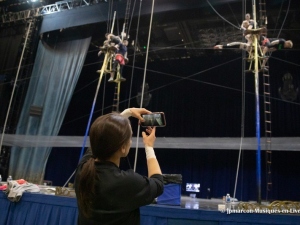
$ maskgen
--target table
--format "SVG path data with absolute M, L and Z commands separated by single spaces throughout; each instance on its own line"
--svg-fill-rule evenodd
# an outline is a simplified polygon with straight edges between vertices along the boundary
M 205 208 L 194 209 L 186 208 L 183 205 L 179 206 L 172 206 L 151 204 L 147 206 L 141 207 L 141 225 L 194 225 L 198 224 L 211 225 L 242 225 L 265 224 L 280 225 L 291 224 L 293 225 L 300 224 L 300 214 L 282 214 L 278 215 L 272 214 L 246 214 L 244 213 L 227 215 L 227 214 L 206 207 L 205 200 L 200 199 L 198 203 Z M 9 201 L 4 193 L 0 191 L 0 225 L 46 225 L 73 225 L 77 224 L 77 220 L 78 212 L 76 198 L 32 193 L 24 193 L 20 201 L 16 203 Z

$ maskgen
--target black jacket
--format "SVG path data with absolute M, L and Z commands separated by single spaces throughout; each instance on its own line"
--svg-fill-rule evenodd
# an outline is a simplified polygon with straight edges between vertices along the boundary
M 149 178 L 136 173 L 132 170 L 123 171 L 112 162 L 95 162 L 97 177 L 95 182 L 96 192 L 92 200 L 93 202 L 92 218 L 88 219 L 83 216 L 80 211 L 80 206 L 78 206 L 79 211 L 78 224 L 81 225 L 95 224 L 100 225 L 136 225 L 140 224 L 140 218 L 139 207 L 145 205 L 152 203 L 154 199 L 163 193 L 163 178 L 161 174 L 154 175 Z M 81 163 L 77 169 L 75 181 L 78 180 L 83 163 Z M 82 160 L 86 161 L 90 156 L 85 155 Z M 78 190 L 76 181 L 75 182 L 75 188 L 76 194 Z

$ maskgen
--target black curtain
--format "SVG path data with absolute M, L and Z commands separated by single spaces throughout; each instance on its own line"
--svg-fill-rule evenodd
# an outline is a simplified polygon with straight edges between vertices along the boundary
M 197 58 L 159 61 L 160 60 L 149 60 L 146 81 L 149 85 L 149 91 L 153 96 L 147 108 L 152 111 L 161 111 L 165 112 L 167 124 L 165 128 L 157 129 L 156 137 L 241 137 L 242 88 L 242 58 L 240 52 L 225 52 L 221 54 L 207 50 L 204 55 Z M 199 182 L 201 186 L 200 197 L 206 197 L 206 189 L 211 187 L 212 197 L 220 197 L 228 193 L 233 194 L 238 155 L 238 150 L 164 149 L 155 149 L 157 157 L 161 165 L 163 173 L 179 173 L 183 175 L 182 193 L 185 194 L 185 182 Z M 272 113 L 272 133 L 274 137 L 300 136 L 299 117 L 300 113 L 299 98 L 294 102 L 283 101 L 278 94 L 278 88 L 282 86 L 282 77 L 288 69 L 294 76 L 295 86 L 299 85 L 299 68 L 296 64 L 299 60 L 296 53 L 291 51 L 287 54 L 280 52 L 275 52 L 269 60 L 270 64 Z M 95 71 L 101 68 L 101 59 L 97 58 L 97 50 L 90 48 L 85 64 L 64 122 L 60 131 L 60 135 L 78 135 L 83 136 L 86 126 L 96 87 L 98 75 Z M 278 152 L 273 151 L 272 164 L 272 174 L 273 184 L 272 193 L 268 193 L 269 199 L 285 199 L 298 200 L 299 182 L 296 175 L 299 171 L 300 167 L 296 162 L 299 153 L 286 151 Z M 54 181 L 55 185 L 63 185 L 75 169 L 78 160 L 79 150 L 74 148 L 56 148 L 49 157 L 46 173 L 46 177 Z M 137 60 L 132 78 L 132 64 L 124 66 L 123 75 L 128 80 L 121 84 L 120 110 L 127 108 L 130 99 L 130 107 L 139 107 L 136 100 L 143 78 L 144 62 L 142 57 Z M 240 200 L 256 200 L 255 151 L 243 151 L 236 197 Z M 246 73 L 245 112 L 245 137 L 255 137 L 255 109 L 254 78 L 253 73 Z M 104 95 L 104 113 L 109 113 L 113 102 L 114 84 L 107 84 L 104 91 L 104 86 L 100 87 L 100 91 Z M 146 175 L 146 167 L 145 156 L 142 149 L 139 152 L 137 171 Z M 264 136 L 263 96 L 261 73 L 260 75 L 260 87 L 261 135 Z M 265 166 L 265 156 L 262 152 L 262 198 L 266 197 Z M 94 118 L 102 114 L 102 94 L 96 103 Z M 58 164 L 63 164 L 68 159 L 61 176 L 59 170 L 54 168 Z M 132 150 L 129 157 L 129 163 L 133 166 L 134 150 Z M 133 119 L 133 132 L 136 137 L 137 124 Z M 128 162 L 124 158 L 123 168 L 129 168 Z M 288 65 L 283 59 L 292 62 Z M 131 88 L 132 95 L 128 96 Z M 75 110 L 80 106 L 81 110 Z

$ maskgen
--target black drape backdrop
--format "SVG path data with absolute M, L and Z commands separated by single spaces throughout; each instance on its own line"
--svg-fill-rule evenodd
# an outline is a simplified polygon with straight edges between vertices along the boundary
M 226 51 L 220 53 L 208 49 L 203 56 L 198 58 L 163 61 L 149 61 L 146 81 L 149 85 L 152 99 L 148 107 L 151 111 L 164 111 L 166 115 L 167 127 L 157 129 L 157 137 L 241 137 L 242 88 L 242 62 L 241 53 L 230 52 Z M 212 197 L 220 197 L 228 193 L 233 194 L 238 155 L 238 150 L 164 149 L 156 149 L 156 153 L 162 168 L 163 173 L 179 173 L 183 175 L 183 195 L 185 182 L 201 182 L 201 187 L 200 197 L 206 197 L 207 188 L 211 189 Z M 269 61 L 270 65 L 272 105 L 272 133 L 274 137 L 295 136 L 300 136 L 299 119 L 300 108 L 298 99 L 294 102 L 285 102 L 280 99 L 278 88 L 282 86 L 282 76 L 288 71 L 293 75 L 295 87 L 299 86 L 299 58 L 296 50 L 287 52 L 274 52 Z M 95 71 L 101 67 L 101 59 L 96 58 L 97 51 L 91 47 L 87 56 L 85 64 L 66 117 L 60 132 L 61 135 L 84 135 L 99 75 Z M 299 193 L 300 184 L 297 175 L 300 171 L 300 167 L 297 161 L 300 152 L 278 151 L 273 151 L 272 161 L 273 187 L 268 199 L 283 199 L 300 200 Z M 79 156 L 80 148 L 54 148 L 49 158 L 45 178 L 53 181 L 54 185 L 63 185 L 75 169 Z M 255 151 L 243 151 L 236 197 L 241 200 L 256 200 Z M 120 110 L 127 108 L 130 89 L 132 90 L 130 107 L 139 107 L 135 98 L 140 88 L 143 78 L 143 57 L 138 58 L 134 70 L 133 85 L 130 87 L 132 64 L 127 65 L 124 69 L 124 75 L 128 80 L 121 85 Z M 245 137 L 255 137 L 255 110 L 254 77 L 252 73 L 245 75 L 246 84 L 245 101 Z M 105 107 L 104 113 L 110 112 L 113 100 L 114 84 L 106 84 L 104 102 Z M 144 152 L 141 148 L 138 155 L 137 172 L 146 174 L 146 165 Z M 102 84 L 95 110 L 94 118 L 101 115 L 104 84 Z M 262 156 L 262 197 L 266 197 L 265 182 L 265 160 L 263 151 Z M 260 99 L 261 115 L 261 135 L 264 136 L 263 95 Z M 134 149 L 129 155 L 129 162 L 133 167 L 134 159 Z M 130 167 L 126 158 L 120 166 L 125 169 Z M 136 121 L 132 120 L 133 132 L 136 136 L 137 126 Z M 260 84 L 260 93 L 262 93 L 262 78 Z
M 201 184 L 199 197 L 203 198 L 207 198 L 207 188 L 211 188 L 211 197 L 220 198 L 227 193 L 233 194 L 237 164 L 238 154 L 238 150 L 217 150 L 211 149 L 207 150 L 201 149 L 156 149 L 156 155 L 160 163 L 163 173 L 168 174 L 182 174 L 183 178 L 182 191 L 182 195 L 188 195 L 185 191 L 185 184 L 188 182 Z M 272 190 L 268 195 L 268 199 L 285 200 L 291 200 L 300 201 L 299 195 L 300 181 L 298 178 L 300 171 L 298 160 L 300 156 L 300 152 L 282 151 L 273 151 L 272 156 L 272 181 L 273 183 Z M 75 169 L 77 164 L 80 152 L 80 148 L 53 148 L 49 158 L 45 178 L 53 181 L 53 185 L 63 185 L 67 180 Z M 240 200 L 246 201 L 249 200 L 256 200 L 256 176 L 255 172 L 256 168 L 255 157 L 256 151 L 248 150 L 244 150 L 242 154 L 239 177 L 237 187 L 236 197 Z M 139 149 L 137 161 L 137 172 L 147 175 L 146 164 L 144 149 Z M 135 149 L 132 149 L 128 157 L 123 159 L 120 168 L 125 169 L 130 168 L 129 163 L 133 169 Z M 265 154 L 262 154 L 262 198 L 264 199 L 266 195 L 265 168 Z M 74 182 L 72 178 L 70 182 Z

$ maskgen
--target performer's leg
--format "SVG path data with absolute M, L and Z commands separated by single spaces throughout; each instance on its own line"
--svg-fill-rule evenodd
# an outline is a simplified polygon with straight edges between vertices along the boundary
M 238 49 L 241 47 L 238 45 L 232 45 L 232 46 L 228 44 L 226 45 L 216 45 L 215 44 L 214 49 Z
M 247 43 L 240 43 L 239 48 L 240 49 L 244 50 L 248 52 L 251 50 L 251 45 L 250 45 Z
M 242 42 L 230 42 L 232 43 L 228 43 L 227 46 L 233 46 L 242 44 L 246 44 Z
M 214 49 L 241 49 L 247 51 L 249 51 L 251 47 L 250 45 L 242 42 L 231 42 L 233 43 L 229 43 L 226 45 L 216 45 L 215 44 Z
M 123 65 L 120 64 L 120 80 L 122 81 L 126 81 L 126 80 L 122 75 Z
M 279 38 L 278 40 L 275 40 L 270 43 L 269 46 L 274 46 L 279 44 L 280 42 Z
M 214 49 L 223 49 L 223 45 L 216 45 L 215 44 Z
M 264 46 L 263 49 L 262 55 L 264 58 L 266 54 L 269 50 L 270 49 L 266 46 Z
M 108 82 L 113 82 L 114 80 L 116 69 L 119 62 L 118 60 L 115 60 L 113 64 L 113 66 L 112 70 L 110 74 L 110 78 L 109 78 Z
M 266 72 L 268 70 L 268 66 L 267 68 L 266 64 L 268 60 L 268 57 L 266 57 L 266 53 L 268 52 L 269 48 L 268 47 L 264 47 L 263 51 L 263 55 L 261 56 L 263 56 L 263 60 L 261 65 L 261 69 L 265 70 Z
M 268 60 L 268 58 L 264 58 L 262 64 L 261 65 L 261 69 L 266 70 L 264 71 L 268 71 L 268 66 L 267 68 L 266 64 Z
M 248 44 L 251 44 L 252 42 L 252 38 L 250 34 L 249 34 L 245 36 L 245 40 L 246 39 Z

